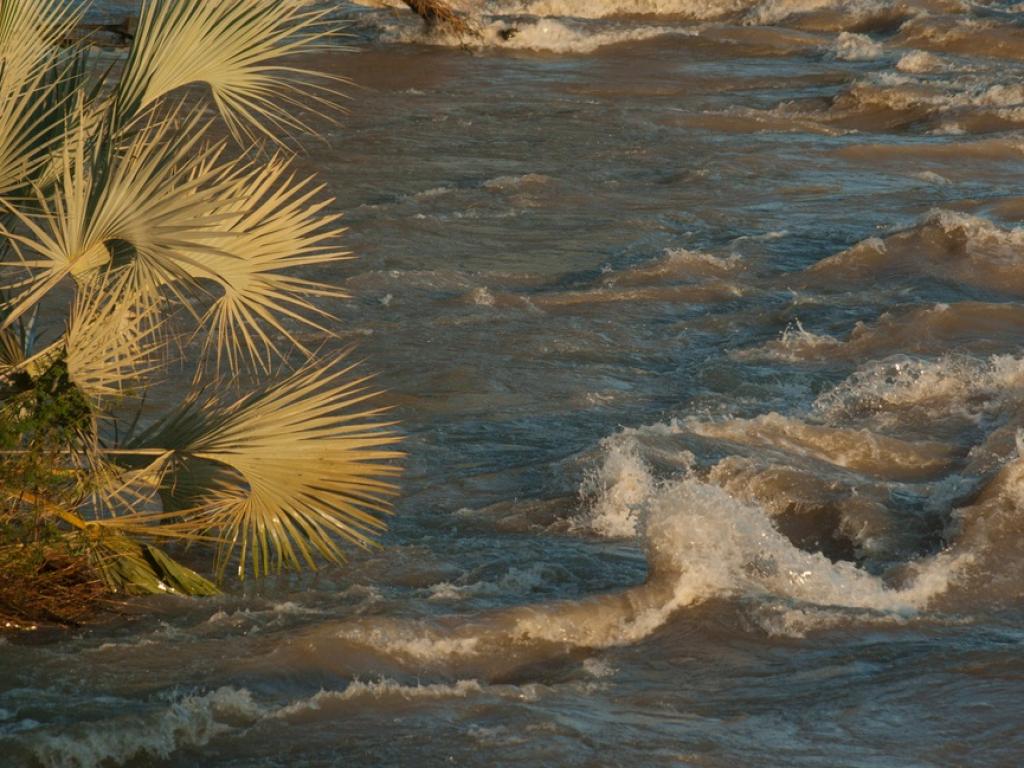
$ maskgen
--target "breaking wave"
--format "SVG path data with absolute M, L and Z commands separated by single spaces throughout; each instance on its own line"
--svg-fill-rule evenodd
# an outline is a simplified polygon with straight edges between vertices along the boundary
M 377 19 L 386 39 L 393 42 L 422 43 L 456 46 L 468 45 L 565 53 L 589 53 L 606 46 L 670 35 L 699 35 L 701 30 L 699 23 L 727 21 L 742 26 L 785 24 L 840 32 L 847 30 L 855 34 L 862 30 L 890 26 L 921 11 L 908 3 L 894 10 L 889 4 L 870 0 L 487 0 L 482 3 L 471 0 L 457 0 L 451 4 L 472 19 L 480 34 L 474 40 L 441 34 L 425 34 L 413 19 L 393 16 L 393 11 L 406 8 L 397 0 L 356 0 L 357 4 L 371 8 L 388 8 L 392 13 Z M 874 45 L 864 38 L 858 42 L 847 41 L 840 44 L 844 51 L 855 45 L 862 53 Z M 638 17 L 663 19 L 671 24 L 647 25 L 623 22 Z
M 936 210 L 927 215 L 915 226 L 883 238 L 870 238 L 837 255 L 827 258 L 807 270 L 805 284 L 823 285 L 823 281 L 833 280 L 845 285 L 849 281 L 886 280 L 924 276 L 1016 296 L 1024 295 L 1024 228 L 1002 228 L 983 218 L 946 210 Z

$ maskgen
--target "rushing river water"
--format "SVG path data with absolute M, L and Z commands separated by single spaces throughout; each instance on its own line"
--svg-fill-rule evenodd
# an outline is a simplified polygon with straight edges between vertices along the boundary
M 137 614 L 59 637 L 0 645 L 0 764 L 59 766 L 821 766 L 1016 766 L 1024 762 L 1024 387 L 1024 4 L 946 0 L 464 0 L 479 12 L 486 40 L 476 51 L 424 38 L 416 18 L 400 8 L 338 6 L 352 20 L 351 52 L 325 55 L 315 64 L 351 78 L 349 114 L 309 144 L 302 165 L 320 173 L 345 216 L 356 261 L 327 276 L 356 296 L 335 309 L 344 341 L 358 341 L 407 431 L 408 468 L 386 548 L 314 577 L 255 585 L 218 600 L 141 602 Z

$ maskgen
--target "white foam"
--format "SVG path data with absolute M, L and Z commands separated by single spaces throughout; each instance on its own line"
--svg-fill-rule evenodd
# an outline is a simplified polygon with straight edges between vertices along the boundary
M 596 648 L 635 643 L 657 630 L 679 609 L 713 597 L 743 596 L 772 600 L 797 601 L 807 607 L 860 609 L 903 617 L 914 616 L 936 596 L 946 591 L 974 555 L 942 553 L 920 563 L 913 581 L 901 589 L 889 589 L 881 579 L 847 562 L 832 562 L 822 555 L 801 550 L 775 529 L 769 515 L 759 506 L 738 501 L 721 488 L 689 478 L 662 485 L 651 503 L 646 529 L 650 579 L 642 587 L 581 602 L 517 610 L 511 637 L 519 642 L 542 641 Z
M 1016 83 L 1012 84 L 1000 84 L 992 85 L 981 92 L 976 98 L 976 103 L 980 105 L 1002 107 L 1019 107 L 1024 101 L 1024 85 Z
M 493 307 L 496 301 L 494 295 L 485 287 L 480 287 L 474 288 L 470 295 L 471 301 L 478 306 Z
M 609 29 L 592 29 L 578 26 L 551 18 L 543 18 L 533 22 L 524 22 L 516 25 L 515 34 L 506 38 L 503 34 L 509 29 L 505 21 L 494 21 L 482 27 L 483 39 L 487 45 L 505 48 L 563 54 L 578 53 L 590 53 L 608 46 L 641 41 L 669 35 L 695 36 L 700 31 L 691 27 L 661 26 L 634 26 Z M 456 41 L 460 46 L 463 41 L 446 40 L 449 45 Z
M 782 239 L 789 235 L 789 230 L 777 230 L 768 232 L 758 235 L 746 235 L 740 236 L 731 241 L 733 244 L 745 241 L 772 241 Z
M 667 489 L 653 510 L 653 517 L 649 527 L 654 561 L 663 560 L 680 571 L 680 585 L 687 595 L 706 596 L 725 593 L 764 594 L 798 600 L 809 605 L 861 608 L 905 614 L 915 613 L 948 587 L 953 565 L 941 554 L 904 590 L 887 589 L 880 579 L 847 562 L 833 563 L 822 555 L 799 550 L 773 526 L 770 517 L 760 507 L 739 502 L 719 488 L 689 478 Z
M 821 617 L 822 623 L 832 621 L 832 609 L 854 609 L 907 618 L 925 608 L 931 599 L 947 590 L 965 566 L 974 560 L 973 553 L 942 553 L 918 563 L 916 578 L 902 589 L 889 589 L 881 579 L 847 562 L 834 563 L 823 555 L 800 550 L 775 528 L 770 514 L 759 505 L 738 500 L 719 487 L 691 476 L 661 483 L 635 478 L 630 483 L 645 490 L 643 525 L 651 577 L 643 587 L 575 606 L 563 605 L 557 610 L 534 609 L 518 619 L 515 631 L 519 637 L 601 647 L 635 642 L 656 630 L 678 609 L 715 596 L 740 596 L 799 602 L 802 621 L 790 617 L 787 630 L 780 623 L 778 632 L 803 633 Z M 604 513 L 614 518 L 632 519 L 635 498 L 627 494 L 618 515 L 609 510 Z M 675 435 L 679 426 L 672 424 L 663 430 Z M 630 463 L 631 475 L 640 465 Z
M 544 185 L 550 183 L 551 178 L 543 174 L 533 173 L 528 174 L 499 176 L 485 181 L 482 185 L 485 189 L 494 190 L 502 190 L 516 189 L 530 185 Z
M 453 188 L 445 186 L 438 186 L 413 194 L 412 199 L 420 200 L 429 199 L 446 195 L 454 191 Z
M 833 336 L 825 334 L 816 334 L 805 329 L 800 321 L 796 320 L 785 328 L 777 340 L 758 347 L 731 351 L 730 356 L 737 360 L 775 360 L 783 362 L 797 362 L 813 358 L 836 350 L 842 347 L 842 341 Z
M 915 50 L 904 54 L 896 64 L 896 69 L 902 72 L 920 74 L 929 73 L 939 71 L 945 68 L 945 64 L 941 58 L 933 54 L 923 51 Z
M 997 355 L 984 360 L 951 354 L 931 362 L 902 356 L 865 364 L 840 385 L 818 397 L 814 404 L 815 411 L 829 419 L 884 412 L 905 414 L 911 409 L 923 409 L 935 416 L 947 416 L 953 412 L 977 420 L 992 413 L 1006 403 L 1017 403 L 1024 397 L 1024 359 L 1008 355 Z
M 487 12 L 508 15 L 529 15 L 545 17 L 569 17 L 596 19 L 625 15 L 681 15 L 696 19 L 717 18 L 748 7 L 753 0 L 496 0 L 487 4 Z
M 109 765 L 120 765 L 133 760 L 150 759 L 166 759 L 182 747 L 202 747 L 216 737 L 233 730 L 232 722 L 253 723 L 265 714 L 265 710 L 254 702 L 249 690 L 224 687 L 203 695 L 191 695 L 180 698 L 158 713 L 107 723 L 102 727 L 88 726 L 58 735 L 40 734 L 29 744 L 36 758 L 45 768 L 98 768 Z
M 463 698 L 483 692 L 483 688 L 476 679 L 459 680 L 452 684 L 444 683 L 405 685 L 388 678 L 382 678 L 375 681 L 364 682 L 359 680 L 354 680 L 342 691 L 322 690 L 309 698 L 297 701 L 278 710 L 272 715 L 276 718 L 289 718 L 301 714 L 318 711 L 333 704 L 356 701 L 364 699 L 395 699 L 409 701 Z
M 914 177 L 921 181 L 938 186 L 947 186 L 952 183 L 949 179 L 939 174 L 932 171 L 922 171 L 913 174 Z
M 486 16 L 530 16 L 542 18 L 572 18 L 592 20 L 631 15 L 659 15 L 682 16 L 692 19 L 714 19 L 749 8 L 757 0 L 450 0 L 450 5 L 455 9 L 472 17 Z M 401 0 L 352 0 L 357 4 L 373 8 L 390 8 L 407 12 L 407 8 Z
M 336 634 L 339 639 L 376 649 L 395 656 L 420 662 L 437 662 L 453 658 L 477 655 L 481 638 L 474 636 L 450 636 L 414 623 L 370 620 L 356 624 L 343 625 Z
M 406 685 L 386 677 L 373 681 L 352 680 L 342 691 L 322 690 L 312 696 L 278 708 L 263 706 L 255 702 L 249 689 L 223 687 L 205 694 L 183 696 L 156 714 L 122 719 L 99 728 L 92 724 L 57 735 L 42 733 L 30 738 L 29 747 L 37 761 L 46 768 L 99 768 L 138 762 L 148 764 L 154 760 L 166 760 L 180 749 L 202 747 L 219 737 L 270 719 L 286 719 L 323 709 L 334 703 L 359 702 L 366 700 L 433 701 L 452 698 L 464 698 L 484 692 L 484 687 L 475 679 L 458 680 L 452 683 Z M 530 686 L 512 689 L 518 698 L 533 698 L 537 693 Z M 508 695 L 507 691 L 498 688 L 497 693 Z M 25 730 L 39 724 L 35 723 L 19 730 Z
M 732 272 L 740 268 L 743 263 L 741 258 L 735 254 L 727 257 L 720 257 L 701 251 L 695 251 L 683 248 L 666 249 L 664 256 L 665 263 L 679 265 L 692 265 L 700 269 L 709 269 L 714 272 L 727 273 Z M 746 238 L 753 240 L 769 240 L 784 236 L 782 234 L 771 232 L 763 235 Z
M 948 234 L 963 233 L 971 243 L 979 247 L 999 247 L 1004 249 L 1007 260 L 1021 261 L 1020 249 L 1024 248 L 1024 227 L 1015 227 L 1008 229 L 1001 228 L 989 220 L 961 212 L 942 209 L 933 209 L 920 220 L 920 227 L 932 224 L 940 227 Z
M 690 429 L 696 434 L 730 443 L 767 449 L 830 464 L 881 479 L 912 482 L 932 479 L 950 469 L 956 456 L 956 449 L 948 443 L 933 441 L 912 441 L 889 436 L 881 432 L 862 428 L 836 427 L 770 411 L 751 419 L 735 418 L 707 421 L 692 419 L 687 422 Z
M 908 621 L 907 617 L 896 614 L 880 614 L 874 611 L 844 609 L 810 606 L 793 607 L 784 603 L 773 603 L 756 606 L 749 614 L 749 618 L 770 637 L 804 638 L 808 633 L 832 629 L 854 622 L 862 622 L 902 624 Z
M 400 0 L 354 0 L 363 6 L 401 10 L 380 19 L 385 40 L 460 47 L 497 47 L 557 53 L 589 53 L 606 46 L 643 40 L 666 35 L 696 35 L 702 31 L 692 24 L 742 16 L 742 22 L 751 25 L 773 25 L 804 13 L 826 10 L 837 12 L 857 19 L 886 10 L 886 3 L 875 0 L 450 0 L 453 8 L 464 14 L 480 35 L 476 36 L 445 34 L 444 30 L 425 31 Z M 838 53 L 858 58 L 877 58 L 867 54 L 878 49 L 862 35 L 854 35 L 852 39 L 842 43 Z M 668 17 L 681 25 L 619 25 L 614 19 L 627 16 Z M 518 22 L 510 23 L 508 17 L 518 17 Z
M 873 112 L 880 107 L 903 111 L 919 112 L 932 119 L 948 116 L 962 121 L 963 116 L 995 116 L 1011 122 L 1024 122 L 1024 86 L 1014 82 L 995 83 L 970 77 L 942 80 L 917 76 L 920 68 L 929 71 L 934 62 L 929 63 L 921 57 L 909 58 L 905 56 L 897 65 L 896 70 L 871 73 L 845 90 L 836 101 L 832 111 L 840 116 L 844 113 Z M 846 53 L 855 58 L 863 52 L 865 58 L 876 58 L 866 49 L 851 45 L 836 54 L 841 57 Z M 947 120 L 938 130 L 964 130 L 960 123 Z M 878 50 L 879 57 L 885 52 Z
M 838 59 L 848 61 L 866 61 L 881 58 L 884 54 L 884 45 L 873 40 L 868 35 L 846 32 L 841 32 L 833 43 L 832 49 Z
M 588 658 L 583 662 L 582 666 L 585 673 L 594 678 L 601 679 L 612 677 L 617 671 L 615 667 L 605 660 L 594 658 Z
M 656 484 L 646 464 L 640 455 L 639 445 L 634 435 L 625 434 L 603 441 L 604 459 L 601 466 L 595 471 L 587 474 L 581 487 L 581 495 L 585 503 L 589 502 L 589 509 L 583 516 L 575 520 L 575 528 L 608 538 L 632 538 L 638 535 L 638 527 L 640 520 L 656 490 Z
M 429 601 L 458 601 L 468 597 L 505 595 L 510 594 L 527 594 L 544 585 L 548 575 L 548 570 L 544 564 L 538 563 L 524 569 L 512 567 L 496 581 L 478 581 L 467 584 L 455 584 L 445 581 L 429 587 Z
M 864 16 L 886 10 L 887 3 L 880 0 L 762 0 L 749 11 L 746 18 L 747 23 L 766 25 L 777 24 L 799 14 L 823 10 L 835 10 L 858 16 Z

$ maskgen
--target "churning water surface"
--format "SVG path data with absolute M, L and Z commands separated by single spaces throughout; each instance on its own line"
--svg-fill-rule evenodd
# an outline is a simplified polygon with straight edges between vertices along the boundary
M 410 459 L 387 548 L 307 579 L 253 585 L 217 600 L 142 603 L 139 613 L 48 642 L 0 646 L 0 760 L 4 765 L 335 766 L 1014 766 L 1024 762 L 1024 348 L 1024 5 L 953 0 L 462 0 L 484 28 L 484 41 L 467 51 L 455 40 L 428 39 L 400 2 L 338 6 L 351 23 L 351 52 L 324 54 L 314 64 L 350 78 L 348 115 L 307 144 L 302 166 L 321 174 L 350 228 L 346 243 L 360 258 L 328 276 L 356 297 L 336 307 L 343 342 L 357 341 L 403 421 Z

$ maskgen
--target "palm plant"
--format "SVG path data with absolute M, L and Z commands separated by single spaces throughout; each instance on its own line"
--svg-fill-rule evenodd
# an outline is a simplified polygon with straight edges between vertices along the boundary
M 0 456 L 0 566 L 24 556 L 27 538 L 85 562 L 110 591 L 212 593 L 217 587 L 155 546 L 159 541 L 211 542 L 218 579 L 230 568 L 243 578 L 344 560 L 341 541 L 368 548 L 383 526 L 399 457 L 393 425 L 384 421 L 368 378 L 338 356 L 315 355 L 300 338 L 301 327 L 328 335 L 331 317 L 317 302 L 346 296 L 339 288 L 294 274 L 296 268 L 329 266 L 351 257 L 336 245 L 341 229 L 320 184 L 295 172 L 287 140 L 306 129 L 296 112 L 329 112 L 335 102 L 332 79 L 286 62 L 326 44 L 325 14 L 306 0 L 143 0 L 137 32 L 118 79 L 93 75 L 85 47 L 64 44 L 83 12 L 73 0 L 0 0 Z M 155 413 L 144 397 L 163 371 L 182 360 L 196 372 L 192 386 L 166 414 Z M 251 391 L 235 392 L 226 380 L 252 382 Z

